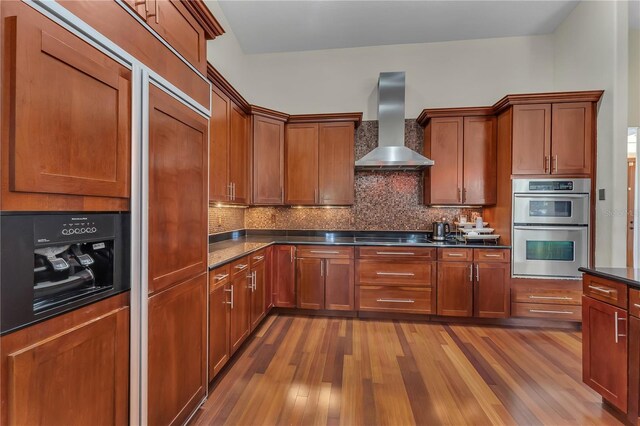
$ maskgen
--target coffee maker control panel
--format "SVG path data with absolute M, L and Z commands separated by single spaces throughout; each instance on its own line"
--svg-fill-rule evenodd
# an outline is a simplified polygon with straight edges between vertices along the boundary
M 115 236 L 115 225 L 113 216 L 96 214 L 98 215 L 87 214 L 85 215 L 51 215 L 38 217 L 34 224 L 34 243 L 37 245 L 48 245 L 57 243 L 80 242 L 85 240 L 110 239 Z

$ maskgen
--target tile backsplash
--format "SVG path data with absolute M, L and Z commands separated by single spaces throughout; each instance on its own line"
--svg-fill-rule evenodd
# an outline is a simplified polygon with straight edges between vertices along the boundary
M 481 213 L 481 209 L 435 208 L 422 205 L 422 172 L 381 172 L 359 171 L 355 173 L 355 201 L 353 206 L 340 208 L 300 208 L 278 207 L 255 207 L 247 209 L 216 207 L 209 207 L 209 233 L 215 233 L 241 229 L 356 230 L 431 230 L 433 221 L 444 218 L 451 223 L 461 214 L 471 215 L 475 212 Z M 376 146 L 378 137 L 378 121 L 364 121 L 356 131 L 355 158 L 360 158 Z M 423 141 L 423 130 L 415 120 L 405 120 L 405 143 L 410 148 L 422 153 Z

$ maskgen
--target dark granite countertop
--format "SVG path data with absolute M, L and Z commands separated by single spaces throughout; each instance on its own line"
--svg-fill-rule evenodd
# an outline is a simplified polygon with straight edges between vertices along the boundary
M 449 241 L 445 242 L 436 242 L 428 241 L 422 238 L 385 238 L 342 236 L 331 237 L 327 236 L 264 235 L 248 235 L 209 244 L 209 256 L 208 260 L 209 268 L 212 269 L 266 247 L 275 244 L 314 245 L 374 246 L 403 246 L 426 247 L 453 247 L 476 248 L 512 248 L 504 245 L 472 244 L 457 243 Z
M 628 285 L 636 288 L 640 288 L 640 269 L 620 267 L 593 267 L 595 268 L 580 267 L 579 271 L 603 278 L 621 282 Z

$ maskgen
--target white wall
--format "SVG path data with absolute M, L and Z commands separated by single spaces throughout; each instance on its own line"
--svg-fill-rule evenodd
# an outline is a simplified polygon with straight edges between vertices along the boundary
M 416 118 L 423 108 L 490 105 L 507 93 L 549 91 L 553 86 L 553 36 L 518 37 L 432 43 L 266 54 L 244 55 L 217 2 L 208 2 L 227 33 L 208 45 L 208 60 L 252 103 L 293 114 L 308 113 L 363 111 L 365 120 L 374 120 L 377 116 L 377 81 L 379 73 L 385 71 L 407 71 L 406 118 Z
M 579 4 L 555 32 L 555 67 L 554 84 L 557 91 L 600 89 L 605 90 L 598 112 L 597 153 L 597 187 L 606 189 L 606 200 L 597 202 L 596 235 L 596 266 L 624 266 L 626 259 L 626 138 L 627 132 L 628 16 L 628 2 L 588 1 Z
M 629 116 L 628 127 L 640 127 L 640 30 L 634 29 L 629 31 Z

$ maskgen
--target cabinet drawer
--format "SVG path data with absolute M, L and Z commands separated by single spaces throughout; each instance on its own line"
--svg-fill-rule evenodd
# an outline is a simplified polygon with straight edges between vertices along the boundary
M 586 274 L 583 277 L 583 293 L 588 296 L 611 304 L 619 307 L 623 309 L 627 309 L 627 286 L 624 284 Z
M 231 275 L 234 277 L 242 273 L 248 273 L 250 264 L 249 258 L 246 256 L 231 263 L 229 267 Z
M 209 291 L 213 291 L 214 289 L 224 285 L 228 283 L 230 275 L 230 264 L 226 264 L 215 269 L 209 272 Z
M 358 286 L 358 310 L 363 311 L 392 312 L 416 313 L 429 314 L 433 313 L 433 294 L 431 288 L 401 287 L 377 286 Z
M 263 249 L 250 254 L 249 256 L 251 268 L 253 268 L 259 264 L 264 263 L 265 261 L 266 255 L 266 251 L 267 250 Z
M 356 278 L 358 284 L 381 284 L 395 286 L 431 286 L 435 282 L 436 262 L 415 262 L 367 259 L 360 259 L 357 263 L 357 269 Z
M 512 303 L 512 307 L 511 311 L 513 317 L 525 317 L 560 320 L 573 321 L 581 321 L 581 311 L 582 307 L 578 305 L 564 305 L 560 306 L 552 304 L 524 303 Z
M 506 249 L 474 249 L 474 261 L 491 262 L 510 262 L 510 250 Z
M 438 250 L 438 260 L 443 261 L 473 261 L 473 249 L 463 248 L 443 248 Z
M 580 305 L 581 303 L 582 291 L 575 289 L 536 288 L 520 287 L 512 287 L 512 302 L 531 303 L 539 303 L 561 305 Z
M 370 247 L 358 247 L 358 258 L 402 258 L 409 259 L 418 258 L 422 260 L 436 260 L 436 248 L 414 247 L 397 247 L 375 246 Z
M 353 258 L 353 247 L 322 246 L 297 246 L 297 257 L 302 258 Z
M 629 288 L 629 305 L 628 309 L 630 314 L 636 317 L 640 317 L 640 290 Z

